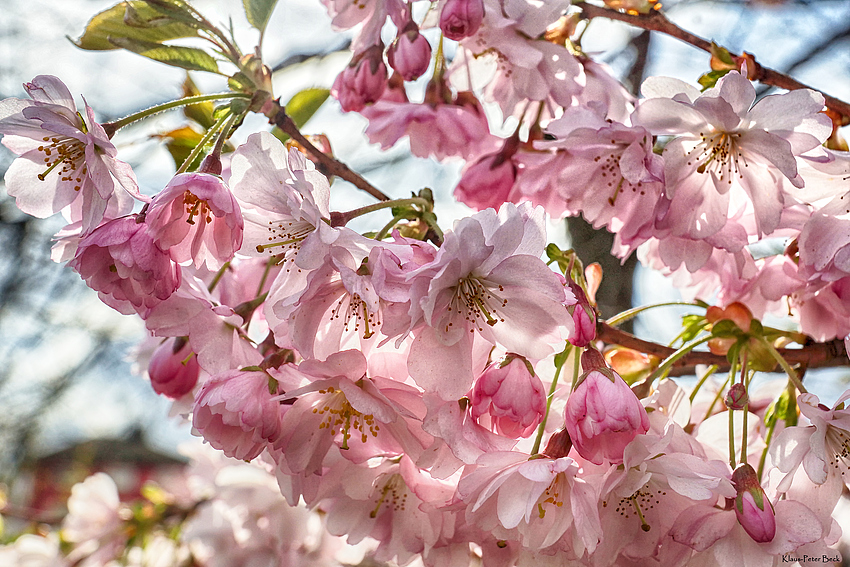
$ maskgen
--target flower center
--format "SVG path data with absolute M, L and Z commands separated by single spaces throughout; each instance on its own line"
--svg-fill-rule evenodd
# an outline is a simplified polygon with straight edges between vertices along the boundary
M 731 185 L 733 179 L 736 175 L 740 178 L 744 178 L 739 167 L 742 162 L 744 167 L 748 167 L 746 160 L 738 147 L 738 140 L 741 134 L 722 132 L 716 132 L 708 134 L 700 132 L 700 142 L 690 151 L 685 156 L 691 159 L 686 163 L 690 166 L 698 162 L 697 172 L 702 174 L 708 170 L 713 171 L 718 175 L 720 181 Z
M 210 213 L 210 209 L 206 201 L 198 198 L 188 190 L 184 192 L 183 199 L 187 215 L 186 222 L 191 225 L 195 225 L 195 221 L 194 217 L 196 216 L 206 224 L 211 222 L 212 220 Z
M 353 331 L 357 333 L 362 322 L 363 328 L 363 338 L 368 339 L 374 335 L 374 329 L 380 326 L 381 321 L 378 313 L 370 313 L 368 306 L 357 293 L 350 295 L 346 292 L 331 312 L 330 321 L 344 317 L 343 327 L 345 331 L 349 330 L 349 324 L 352 319 L 354 320 Z
M 458 281 L 456 292 L 449 308 L 459 314 L 464 315 L 465 319 L 479 330 L 483 331 L 482 322 L 492 327 L 498 322 L 504 322 L 504 318 L 497 313 L 497 309 L 503 309 L 509 301 L 496 295 L 481 282 L 477 277 L 471 275 Z M 447 333 L 453 322 L 448 322 L 445 329 Z M 498 291 L 504 291 L 503 285 L 498 285 Z
M 324 416 L 318 429 L 329 429 L 332 436 L 342 433 L 342 442 L 341 449 L 349 449 L 348 442 L 352 434 L 352 430 L 360 432 L 361 443 L 366 443 L 369 435 L 377 437 L 379 427 L 372 414 L 363 414 L 353 408 L 347 400 L 343 392 L 331 386 L 318 392 L 322 397 L 318 403 L 313 407 L 313 412 Z
M 375 502 L 375 507 L 370 513 L 370 518 L 376 518 L 383 506 L 388 510 L 399 511 L 405 511 L 406 503 L 408 496 L 408 492 L 406 484 L 400 474 L 396 473 L 391 475 L 380 490 Z
M 619 162 L 624 148 L 619 148 L 620 154 L 615 154 L 614 150 L 606 154 L 597 155 L 593 160 L 597 165 L 597 174 L 603 178 L 602 180 L 612 192 L 608 198 L 607 201 L 610 206 L 614 206 L 618 196 L 629 189 L 634 193 L 638 193 L 642 196 L 646 194 L 643 184 L 640 182 L 633 184 L 624 178 L 621 172 Z M 611 139 L 611 144 L 617 144 L 616 140 Z
M 85 144 L 78 139 L 67 137 L 52 137 L 44 136 L 43 141 L 51 144 L 39 146 L 37 150 L 43 152 L 45 156 L 43 160 L 47 169 L 36 177 L 43 182 L 49 173 L 61 165 L 59 173 L 62 181 L 67 182 L 71 181 L 75 182 L 74 190 L 79 191 L 84 178 L 87 174 L 87 167 L 85 163 Z
M 628 519 L 631 515 L 637 516 L 641 524 L 641 529 L 645 532 L 650 531 L 651 527 L 646 520 L 643 511 L 653 509 L 655 505 L 660 504 L 660 498 L 666 495 L 666 491 L 660 489 L 652 490 L 647 484 L 628 497 L 620 498 L 617 506 L 615 512 Z M 608 502 L 606 499 L 603 503 L 603 507 L 608 507 Z
M 832 426 L 827 427 L 826 441 L 827 445 L 831 450 L 832 456 L 829 464 L 844 477 L 850 465 L 850 437 L 846 431 Z
M 561 477 L 564 475 L 560 472 L 552 481 L 541 496 L 537 503 L 538 511 L 538 515 L 540 519 L 544 519 L 546 512 L 546 506 L 552 506 L 559 508 L 563 506 L 564 502 L 561 496 Z
M 272 254 L 284 254 L 291 251 L 297 252 L 301 245 L 301 242 L 311 233 L 315 231 L 315 227 L 307 221 L 297 220 L 288 221 L 269 221 L 267 228 L 269 235 L 267 239 L 268 243 L 256 246 L 257 251 L 261 253 L 273 249 L 282 248 L 282 250 L 277 250 Z

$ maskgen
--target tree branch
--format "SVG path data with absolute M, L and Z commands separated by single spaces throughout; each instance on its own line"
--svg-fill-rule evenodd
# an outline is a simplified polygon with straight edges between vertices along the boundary
M 801 364 L 809 368 L 817 368 L 846 366 L 850 363 L 842 341 L 837 339 L 829 342 L 808 344 L 798 349 L 777 349 L 781 356 L 790 364 Z M 631 334 L 600 321 L 597 325 L 597 338 L 605 343 L 618 345 L 647 354 L 653 355 L 663 360 L 675 352 L 674 348 L 641 339 Z M 716 365 L 721 369 L 729 369 L 729 363 L 724 355 L 718 355 L 705 351 L 691 351 L 673 364 L 673 368 L 678 370 L 677 374 L 686 374 L 694 369 L 695 365 Z
M 642 29 L 663 33 L 709 53 L 711 52 L 711 42 L 680 28 L 659 11 L 652 11 L 647 14 L 633 15 L 579 1 L 579 6 L 586 18 L 590 19 L 600 17 L 621 21 Z M 756 73 L 754 79 L 762 83 L 788 90 L 805 89 L 815 90 L 824 96 L 826 106 L 831 110 L 842 116 L 845 124 L 850 122 L 850 104 L 806 85 L 787 75 L 761 65 L 756 62 Z M 733 58 L 738 56 L 732 52 Z
M 269 103 L 274 107 L 266 113 L 270 123 L 277 126 L 303 147 L 311 156 L 317 160 L 328 176 L 337 176 L 347 181 L 381 201 L 387 201 L 391 198 L 378 189 L 352 170 L 345 164 L 319 150 L 302 134 L 292 119 L 287 115 L 284 107 L 277 100 Z

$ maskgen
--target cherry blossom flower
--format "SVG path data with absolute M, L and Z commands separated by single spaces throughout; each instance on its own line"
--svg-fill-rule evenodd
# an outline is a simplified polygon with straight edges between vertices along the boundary
M 605 459 L 613 463 L 622 463 L 624 448 L 639 434 L 646 433 L 649 428 L 649 420 L 646 411 L 632 391 L 619 375 L 609 369 L 600 369 L 596 366 L 591 366 L 589 371 L 581 378 L 567 400 L 566 413 L 566 426 L 574 447 L 581 456 L 596 464 L 602 464 Z M 584 354 L 582 358 L 583 366 L 588 357 Z
M 431 58 L 431 46 L 427 39 L 419 33 L 419 27 L 411 20 L 400 32 L 388 50 L 387 55 L 390 66 L 406 81 L 412 81 L 423 75 L 429 67 Z
M 81 483 L 74 485 L 71 490 L 71 495 L 68 501 L 68 514 L 62 522 L 62 536 L 64 540 L 72 543 L 75 547 L 68 557 L 71 563 L 93 567 L 104 564 L 120 555 L 125 545 L 127 535 L 123 529 L 118 490 L 113 480 L 104 473 L 96 473 Z
M 292 474 L 311 473 L 321 470 L 322 463 L 331 446 L 335 444 L 342 450 L 342 456 L 358 464 L 376 456 L 398 456 L 404 454 L 415 460 L 432 439 L 423 431 L 420 424 L 426 410 L 416 389 L 399 381 L 378 376 L 367 376 L 366 359 L 360 351 L 348 350 L 331 355 L 325 361 L 305 360 L 296 369 L 291 364 L 281 367 L 282 378 L 288 385 L 307 381 L 304 387 L 287 389 L 284 399 L 295 399 L 283 417 L 281 434 L 273 446 Z
M 558 278 L 540 258 L 543 241 L 542 211 L 505 204 L 498 214 L 490 208 L 458 222 L 453 231 L 449 232 L 434 261 L 410 273 L 411 291 L 411 314 L 416 334 L 408 360 L 411 375 L 425 390 L 439 392 L 445 399 L 458 398 L 466 393 L 474 378 L 473 363 L 477 335 L 492 344 L 499 343 L 508 351 L 534 359 L 542 358 L 554 352 L 554 345 L 561 340 L 561 332 L 571 330 L 571 321 L 564 305 L 568 294 Z
M 0 101 L 0 134 L 5 134 L 2 143 L 20 157 L 13 162 L 5 176 L 7 190 L 22 211 L 44 219 L 78 201 L 77 210 L 71 221 L 82 221 L 83 232 L 90 232 L 100 223 L 110 202 L 118 203 L 117 215 L 129 213 L 132 208 L 131 196 L 141 200 L 148 200 L 139 194 L 135 177 L 129 165 L 116 159 L 117 151 L 101 125 L 95 122 L 93 110 L 86 104 L 86 119 L 78 113 L 73 97 L 65 85 L 57 77 L 40 75 L 24 86 L 32 101 L 10 98 Z
M 566 540 L 566 547 L 557 551 L 580 558 L 585 552 L 592 553 L 603 535 L 596 510 L 598 496 L 595 489 L 578 476 L 578 465 L 569 457 L 556 459 L 542 458 L 529 460 L 527 455 L 514 452 L 496 452 L 483 455 L 458 483 L 457 498 L 466 503 L 466 520 L 502 539 L 512 540 L 519 539 L 526 548 L 541 549 L 557 544 L 563 536 Z
M 281 432 L 281 420 L 283 411 L 270 392 L 270 375 L 261 371 L 232 370 L 210 377 L 196 394 L 192 426 L 213 447 L 220 450 L 227 456 L 242 460 L 251 460 L 257 457 L 268 445 L 276 441 Z
M 423 104 L 410 103 L 405 96 L 395 96 L 397 89 L 388 89 L 384 96 L 374 104 L 363 109 L 361 113 L 370 120 L 365 132 L 372 143 L 379 143 L 383 149 L 389 148 L 405 136 L 409 137 L 411 154 L 420 157 L 432 157 L 441 161 L 453 157 L 468 159 L 495 148 L 502 141 L 490 134 L 486 116 L 476 98 L 463 93 L 448 101 L 427 99 Z
M 446 38 L 458 41 L 471 36 L 477 32 L 483 21 L 485 13 L 484 0 L 448 0 L 443 6 L 440 16 L 439 26 Z
M 176 399 L 181 397 L 191 391 L 198 382 L 200 367 L 197 361 L 197 357 L 192 352 L 188 340 L 184 338 L 166 340 L 155 350 L 149 364 L 148 372 L 154 392 Z
M 149 230 L 157 245 L 168 252 L 175 261 L 182 264 L 192 262 L 197 267 L 205 266 L 211 270 L 217 270 L 226 262 L 230 260 L 242 244 L 243 222 L 239 206 L 220 176 L 207 173 L 192 172 L 180 174 L 174 177 L 162 191 L 154 197 L 146 214 Z
M 472 416 L 481 422 L 484 417 L 488 417 L 492 428 L 500 434 L 512 438 L 527 437 L 533 433 L 543 418 L 546 408 L 546 396 L 542 381 L 535 373 L 530 363 L 522 357 L 509 355 L 500 363 L 495 363 L 486 369 L 476 381 L 472 391 Z
M 776 490 L 784 492 L 789 488 L 793 477 L 801 465 L 812 482 L 821 485 L 832 480 L 847 482 L 846 478 L 850 465 L 850 410 L 844 409 L 844 404 L 850 397 L 850 391 L 846 391 L 836 402 L 832 410 L 821 404 L 817 395 L 807 393 L 798 395 L 798 406 L 802 414 L 812 423 L 808 426 L 789 427 L 781 431 L 771 445 L 770 454 L 778 469 L 786 475 Z
M 371 47 L 362 52 L 356 54 L 349 65 L 338 75 L 331 89 L 332 95 L 339 100 L 342 109 L 346 112 L 362 110 L 367 104 L 373 103 L 379 100 L 387 85 L 388 75 L 386 67 L 383 61 L 383 44 L 378 44 Z
M 181 269 L 171 261 L 168 255 L 156 246 L 145 222 L 138 222 L 136 217 L 131 216 L 108 221 L 80 240 L 75 257 L 67 264 L 79 273 L 89 287 L 96 290 L 102 301 L 123 314 L 138 313 L 144 317 L 149 310 L 170 297 L 181 284 Z
M 796 196 L 785 189 L 786 182 L 802 189 L 804 182 L 798 171 L 796 157 L 819 146 L 831 133 L 830 120 L 821 112 L 824 102 L 821 94 L 805 89 L 766 97 L 754 105 L 755 90 L 750 81 L 734 70 L 718 81 L 717 86 L 701 94 L 694 88 L 675 79 L 651 78 L 641 88 L 646 97 L 633 114 L 633 122 L 655 133 L 676 135 L 664 149 L 666 192 L 679 214 L 668 216 L 664 224 L 677 235 L 701 238 L 712 236 L 722 229 L 730 213 L 743 206 L 751 207 L 755 215 L 758 235 L 771 233 L 778 227 L 783 208 L 795 201 Z

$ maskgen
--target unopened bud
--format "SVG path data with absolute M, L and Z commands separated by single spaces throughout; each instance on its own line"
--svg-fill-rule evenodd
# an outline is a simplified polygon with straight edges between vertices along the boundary
M 568 456 L 569 453 L 572 447 L 572 442 L 568 432 L 565 427 L 558 430 L 551 435 L 542 454 L 552 459 L 556 459 Z
M 732 410 L 743 410 L 748 404 L 749 400 L 746 388 L 742 383 L 734 383 L 729 389 L 725 398 L 725 403 L 726 407 Z
M 737 492 L 734 504 L 735 511 L 738 521 L 751 538 L 758 543 L 767 543 L 773 540 L 776 530 L 775 518 L 773 508 L 760 485 L 756 472 L 750 464 L 742 464 L 733 472 L 732 480 Z

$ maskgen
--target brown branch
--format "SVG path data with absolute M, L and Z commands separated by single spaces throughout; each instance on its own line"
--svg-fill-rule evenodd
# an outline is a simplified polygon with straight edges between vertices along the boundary
M 782 356 L 791 364 L 801 364 L 808 368 L 816 368 L 850 366 L 850 361 L 845 350 L 843 341 L 838 339 L 823 343 L 814 343 L 808 344 L 798 349 L 777 349 Z M 599 322 L 597 326 L 597 339 L 609 344 L 619 345 L 628 348 L 647 354 L 653 355 L 663 360 L 673 354 L 676 349 L 649 341 L 644 340 L 610 325 L 604 322 Z M 707 351 L 692 351 L 673 363 L 673 368 L 680 370 L 676 374 L 686 374 L 697 365 L 716 365 L 722 369 L 730 367 L 725 355 L 717 355 Z
M 266 114 L 269 118 L 270 123 L 277 126 L 284 132 L 301 145 L 311 156 L 317 160 L 328 176 L 337 176 L 351 183 L 358 188 L 368 193 L 377 199 L 383 201 L 387 201 L 391 198 L 375 187 L 340 161 L 326 154 L 314 146 L 300 131 L 295 123 L 285 112 L 285 108 L 281 106 L 279 100 L 270 102 L 274 108 Z
M 601 17 L 621 21 L 642 29 L 663 33 L 709 53 L 711 52 L 711 42 L 680 28 L 659 11 L 652 11 L 647 14 L 632 15 L 581 1 L 578 5 L 587 18 Z M 850 121 L 850 104 L 806 85 L 789 76 L 756 63 L 756 74 L 754 79 L 762 83 L 788 90 L 805 89 L 815 90 L 824 96 L 826 107 L 845 118 L 844 121 Z M 738 56 L 730 52 L 733 57 Z

